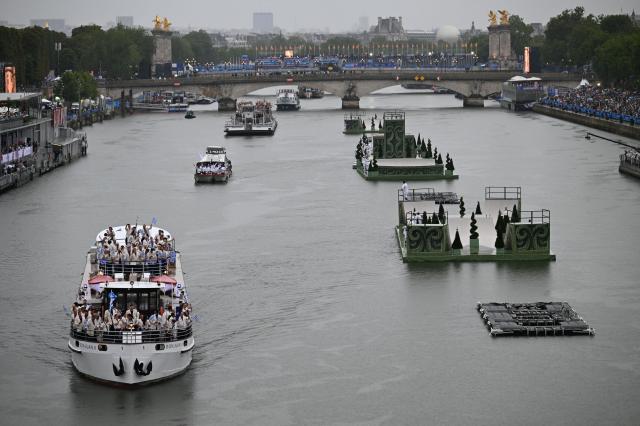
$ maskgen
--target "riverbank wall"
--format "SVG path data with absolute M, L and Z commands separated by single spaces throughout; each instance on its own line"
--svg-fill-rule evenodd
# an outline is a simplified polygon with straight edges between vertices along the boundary
M 599 118 L 551 107 L 543 105 L 537 104 L 532 108 L 535 112 L 563 120 L 605 131 L 632 138 L 640 141 L 640 126 L 634 126 L 616 121 Z

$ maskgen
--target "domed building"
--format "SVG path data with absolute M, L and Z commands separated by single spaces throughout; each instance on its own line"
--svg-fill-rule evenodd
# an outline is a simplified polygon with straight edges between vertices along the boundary
M 450 44 L 454 43 L 458 41 L 460 35 L 460 31 L 455 27 L 450 25 L 446 25 L 439 28 L 436 33 L 436 40 L 445 42 Z

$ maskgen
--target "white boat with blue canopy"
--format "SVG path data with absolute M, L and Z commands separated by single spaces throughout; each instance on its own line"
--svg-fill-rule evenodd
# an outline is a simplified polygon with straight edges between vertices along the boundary
M 87 254 L 85 269 L 71 314 L 72 318 L 68 343 L 73 365 L 81 374 L 99 381 L 122 385 L 141 385 L 166 379 L 184 372 L 191 363 L 194 343 L 190 305 L 181 262 L 181 253 L 177 251 L 174 238 L 167 230 L 153 225 L 124 225 L 110 227 L 100 232 Z

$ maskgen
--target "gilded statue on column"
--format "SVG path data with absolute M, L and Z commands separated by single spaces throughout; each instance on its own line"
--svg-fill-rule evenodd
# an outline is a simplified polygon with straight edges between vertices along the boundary
M 152 23 L 154 23 L 154 29 L 157 30 L 161 30 L 162 20 L 157 14 L 154 19 L 153 18 Z
M 507 10 L 498 10 L 498 12 L 500 15 L 500 24 L 503 25 L 508 25 L 509 23 L 509 14 Z
M 488 15 L 489 19 L 489 24 L 490 26 L 494 26 L 497 25 L 497 16 L 493 10 L 490 10 Z

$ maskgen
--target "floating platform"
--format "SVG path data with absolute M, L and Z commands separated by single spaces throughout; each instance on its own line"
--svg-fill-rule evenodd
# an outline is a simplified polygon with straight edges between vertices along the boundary
M 383 133 L 369 137 L 363 134 L 361 140 L 357 143 L 355 154 L 357 171 L 365 180 L 402 181 L 450 180 L 460 177 L 454 173 L 455 169 L 452 158 L 446 153 L 446 162 L 442 157 L 443 151 L 439 155 L 437 147 L 432 150 L 431 139 L 426 145 L 424 139 L 405 133 L 405 113 L 400 111 L 384 112 L 383 119 Z M 358 124 L 359 117 L 352 121 Z
M 589 326 L 567 302 L 505 303 L 478 303 L 477 308 L 492 336 L 547 336 L 594 335 L 596 331 Z
M 356 169 L 360 175 L 366 180 L 379 181 L 418 181 L 441 180 L 450 180 L 459 179 L 458 175 L 445 169 L 444 165 L 435 163 L 434 159 L 418 158 L 399 158 L 395 159 L 377 159 L 378 169 L 375 171 L 369 171 L 365 174 L 362 164 L 358 161 Z
M 521 206 L 521 187 L 486 187 L 484 203 L 480 214 L 474 214 L 473 223 L 477 236 L 471 240 L 471 213 L 475 211 L 476 202 L 471 202 L 467 205 L 464 217 L 460 215 L 460 201 L 455 193 L 437 193 L 433 188 L 410 189 L 406 194 L 398 189 L 398 224 L 394 229 L 404 263 L 433 262 L 509 262 L 556 261 L 556 256 L 551 252 L 550 245 L 551 230 L 549 210 L 522 211 Z M 512 220 L 505 223 L 499 237 L 496 228 L 499 217 L 510 216 Z M 460 235 L 456 244 L 456 231 Z M 500 248 L 495 247 L 501 241 Z

